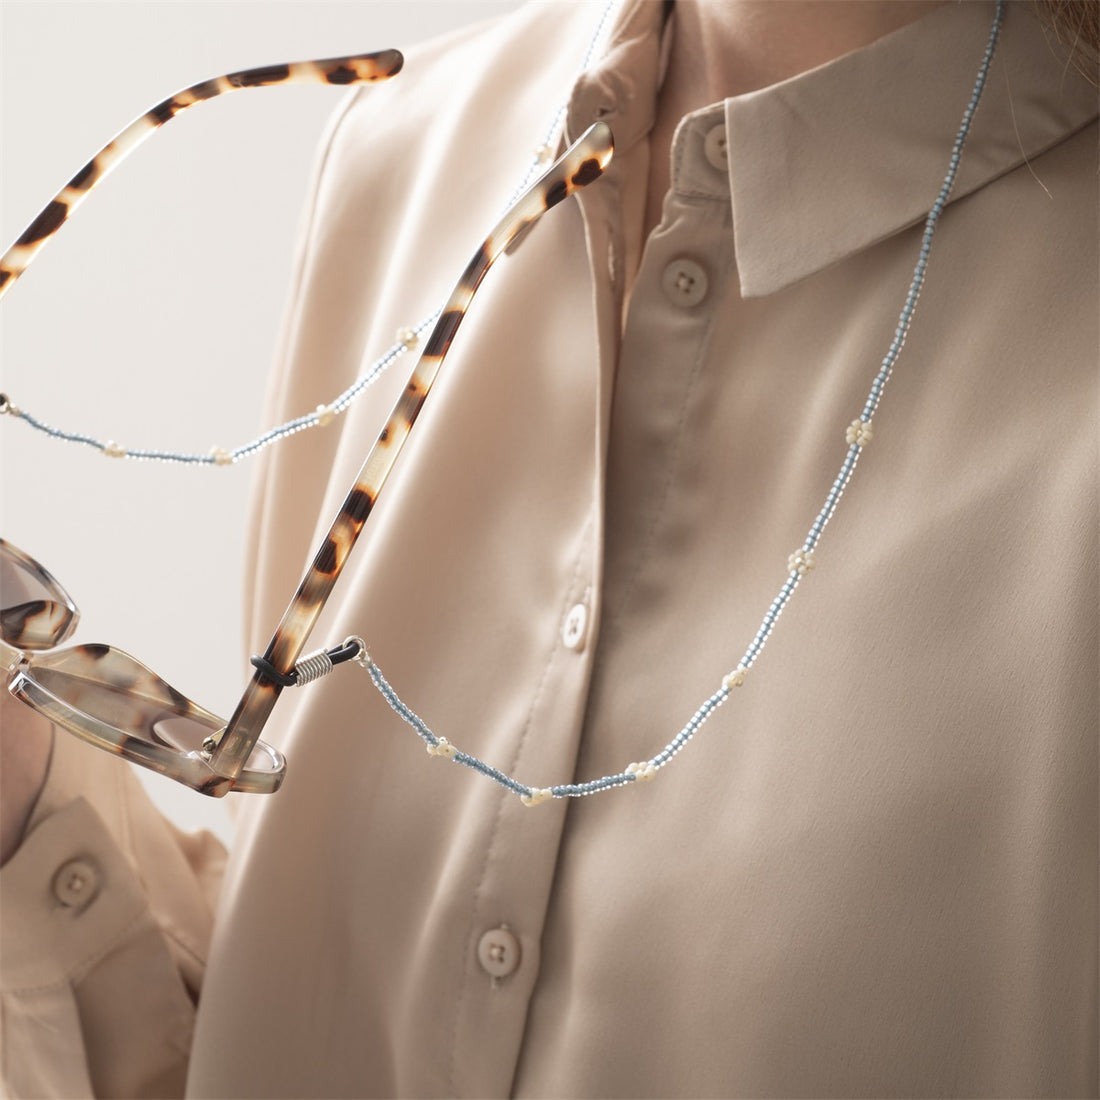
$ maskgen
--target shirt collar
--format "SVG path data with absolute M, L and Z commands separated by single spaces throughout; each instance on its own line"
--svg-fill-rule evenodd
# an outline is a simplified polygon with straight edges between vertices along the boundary
M 664 5 L 647 0 L 627 0 L 619 12 L 609 37 L 607 49 L 594 65 L 582 73 L 574 86 L 568 106 L 566 131 L 570 141 L 575 140 L 587 127 L 600 120 L 606 121 L 613 130 L 616 151 L 625 151 L 646 135 L 653 126 L 659 90 L 659 62 Z
M 921 20 L 823 66 L 762 90 L 733 98 L 687 117 L 675 142 L 697 141 L 700 129 L 726 117 L 729 191 L 719 190 L 732 203 L 732 231 L 742 294 L 749 298 L 773 293 L 923 220 L 947 171 L 952 144 L 968 103 L 993 20 L 993 0 L 948 3 Z M 1058 57 L 1028 5 L 1009 3 L 997 48 L 951 198 L 954 202 L 1042 153 L 1097 117 L 1100 95 Z M 570 131 L 575 133 L 600 116 L 610 123 L 619 149 L 628 149 L 652 128 L 657 101 L 663 4 L 631 0 L 620 13 L 605 56 L 578 81 L 569 109 Z M 674 156 L 673 187 L 697 187 L 680 169 L 699 158 Z

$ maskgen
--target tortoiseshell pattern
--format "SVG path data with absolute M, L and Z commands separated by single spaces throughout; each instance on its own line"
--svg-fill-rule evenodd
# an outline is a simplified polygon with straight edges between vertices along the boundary
M 285 773 L 285 759 L 275 750 L 256 740 L 229 781 L 211 771 L 206 739 L 224 729 L 224 721 L 188 699 L 132 656 L 106 645 L 87 645 L 59 651 L 55 648 L 74 631 L 79 614 L 69 595 L 37 561 L 0 539 L 0 559 L 4 572 L 4 592 L 0 592 L 0 654 L 10 693 L 82 739 L 208 793 L 224 794 L 229 790 L 268 794 L 279 788 Z M 234 90 L 293 83 L 358 84 L 385 80 L 400 71 L 404 59 L 399 51 L 388 50 L 322 60 L 298 62 L 242 70 L 190 86 L 159 103 L 127 126 L 75 175 L 0 258 L 0 298 L 11 288 L 41 249 L 96 186 L 134 149 L 165 123 L 196 104 Z
M 21 650 L 39 651 L 56 647 L 74 632 L 79 618 L 79 612 L 73 600 L 56 579 L 40 563 L 0 537 L 0 639 Z
M 74 630 L 79 613 L 63 588 L 40 564 L 6 541 L 0 539 L 0 558 L 10 583 L 12 566 L 25 571 L 41 590 L 39 599 L 25 600 L 22 585 L 6 585 L 0 596 L 0 652 L 9 692 L 57 725 L 89 743 L 199 789 L 220 782 L 211 772 L 203 741 L 225 727 L 224 721 L 179 692 L 140 661 L 121 650 L 104 644 L 86 644 L 58 650 L 56 646 Z M 235 781 L 224 788 L 249 793 L 271 793 L 278 789 L 285 774 L 285 759 L 276 750 L 259 741 Z
M 162 101 L 132 122 L 80 169 L 0 258 L 0 298 L 10 289 L 46 242 L 53 237 L 100 180 L 106 177 L 126 155 L 172 118 L 198 103 L 235 90 L 296 83 L 322 83 L 344 85 L 377 82 L 394 76 L 402 68 L 403 58 L 400 51 L 392 50 L 327 59 L 274 65 L 243 70 L 195 84 Z
M 613 134 L 605 123 L 597 123 L 588 129 L 541 178 L 533 184 L 501 219 L 468 264 L 437 321 L 409 381 L 377 439 L 263 655 L 280 673 L 287 674 L 293 668 L 436 378 L 441 365 L 477 288 L 495 259 L 533 225 L 542 214 L 600 176 L 613 156 Z M 231 781 L 251 752 L 282 688 L 258 670 L 244 693 L 210 762 L 213 769 Z

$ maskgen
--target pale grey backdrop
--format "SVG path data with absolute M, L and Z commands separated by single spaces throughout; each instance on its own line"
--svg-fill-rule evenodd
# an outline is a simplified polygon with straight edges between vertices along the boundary
M 254 437 L 286 288 L 296 227 L 318 138 L 346 92 L 321 86 L 246 91 L 198 106 L 150 138 L 96 191 L 0 305 L 0 386 L 19 405 L 52 424 L 130 445 L 203 452 Z M 131 119 L 168 94 L 200 79 L 255 65 L 409 44 L 516 7 L 519 0 L 277 0 L 142 0 L 135 2 L 0 0 L 0 247 L 5 247 L 84 161 Z M 107 641 L 125 648 L 210 708 L 229 713 L 247 677 L 240 625 L 244 511 L 251 467 L 179 467 L 110 459 L 84 447 L 47 440 L 19 422 L 0 420 L 0 533 L 36 556 L 68 587 L 83 611 L 78 641 Z M 167 814 L 187 827 L 206 827 L 231 836 L 227 800 L 209 800 L 138 768 Z

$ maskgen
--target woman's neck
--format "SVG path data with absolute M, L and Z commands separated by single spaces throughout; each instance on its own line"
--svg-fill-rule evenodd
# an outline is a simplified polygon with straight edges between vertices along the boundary
M 676 0 L 672 15 L 670 52 L 651 141 L 651 157 L 647 200 L 646 233 L 658 223 L 662 199 L 669 186 L 669 155 L 674 130 L 683 115 L 714 102 L 763 88 L 797 75 L 865 45 L 927 14 L 945 0 Z
M 666 85 L 676 92 L 694 91 L 697 101 L 690 110 L 726 97 L 757 90 L 797 75 L 861 47 L 924 16 L 944 0 L 677 0 L 673 10 L 673 39 Z

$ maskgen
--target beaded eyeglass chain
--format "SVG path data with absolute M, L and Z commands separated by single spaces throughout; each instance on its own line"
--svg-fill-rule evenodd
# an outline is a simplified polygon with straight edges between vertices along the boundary
M 471 768 L 518 795 L 525 805 L 535 805 L 553 799 L 582 797 L 630 784 L 649 781 L 680 752 L 736 688 L 743 686 L 748 673 L 761 654 L 777 622 L 805 575 L 815 567 L 815 554 L 823 534 L 851 480 L 862 452 L 873 439 L 872 421 L 906 339 L 925 277 L 933 236 L 954 185 L 970 127 L 982 95 L 1004 17 L 1005 0 L 998 0 L 995 15 L 973 88 L 952 148 L 947 173 L 925 220 L 918 257 L 891 342 L 872 383 L 861 415 L 845 428 L 846 455 L 838 473 L 802 545 L 788 556 L 786 580 L 769 606 L 756 633 L 736 666 L 724 676 L 718 689 L 698 706 L 682 729 L 653 758 L 628 764 L 622 772 L 583 782 L 543 787 L 529 786 L 504 773 L 438 735 L 400 698 L 370 655 L 361 638 L 352 638 L 361 648 L 355 660 L 367 671 L 374 685 L 388 704 L 425 742 L 428 754 Z
M 847 449 L 843 463 L 802 545 L 788 556 L 786 580 L 767 609 L 757 631 L 737 665 L 724 676 L 718 689 L 698 706 L 683 728 L 653 758 L 629 764 L 622 772 L 585 782 L 543 787 L 526 785 L 435 734 L 393 689 L 359 637 L 352 637 L 334 651 L 309 655 L 294 665 L 294 683 L 305 684 L 330 671 L 333 665 L 352 658 L 363 667 L 386 702 L 421 737 L 429 754 L 474 769 L 519 796 L 527 806 L 558 798 L 578 797 L 650 780 L 681 751 L 736 688 L 740 687 L 762 652 L 778 620 L 805 575 L 814 567 L 814 556 L 824 532 L 850 482 L 862 452 L 873 438 L 872 422 L 907 335 L 924 280 L 935 229 L 955 183 L 963 149 L 986 82 L 1004 16 L 1006 0 L 999 0 L 975 82 L 952 148 L 947 173 L 926 218 L 915 269 L 890 344 L 871 385 L 862 413 L 845 430 Z M 0 395 L 0 412 L 16 416 L 54 437 L 84 443 L 115 457 L 226 466 L 296 432 L 328 423 L 337 413 L 342 412 L 440 317 L 439 311 L 399 336 L 399 342 L 371 366 L 363 376 L 331 404 L 275 428 L 229 453 L 216 447 L 208 456 L 132 450 L 47 426 Z M 548 155 L 566 113 L 564 104 L 556 113 L 546 139 L 508 205 L 521 195 Z M 601 47 L 615 4 L 607 5 L 600 20 L 584 61 L 586 69 Z M 304 70 L 297 78 L 334 81 L 331 72 Z M 30 239 L 35 251 L 58 227 L 52 224 Z M 9 257 L 28 246 L 23 238 L 0 259 L 0 275 Z M 206 96 L 196 96 L 177 106 L 182 110 Z M 0 296 L 13 279 L 0 278 Z M 117 142 L 143 121 L 139 119 Z M 369 73 L 354 79 L 374 79 Z M 135 142 L 146 135 L 138 130 Z M 74 206 L 80 197 L 67 199 Z M 156 126 L 165 120 L 156 115 Z
M 271 70 L 247 70 L 187 89 L 131 123 L 74 178 L 0 259 L 0 298 L 11 287 L 44 242 L 55 233 L 71 211 L 84 201 L 90 189 L 163 123 L 197 103 L 234 90 L 283 83 L 355 84 L 384 77 L 371 69 L 376 57 L 388 58 L 387 54 L 335 59 L 330 63 L 300 63 Z M 57 428 L 16 404 L 8 393 L 0 393 L 0 414 L 15 418 L 54 439 L 85 445 L 108 457 L 210 467 L 231 466 L 299 432 L 326 426 L 346 411 L 388 368 L 417 346 L 424 335 L 431 332 L 443 311 L 443 304 L 430 315 L 396 333 L 395 342 L 353 382 L 330 402 L 269 429 L 253 439 L 230 449 L 215 445 L 205 454 L 130 447 L 86 433 Z M 510 210 L 552 158 L 553 145 L 567 113 L 566 103 L 557 108 L 521 180 L 510 194 L 496 221 Z M 602 47 L 619 0 L 611 0 L 604 8 L 585 53 L 580 72 L 589 68 Z

